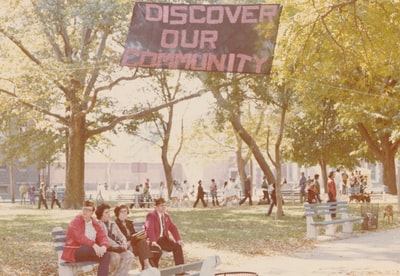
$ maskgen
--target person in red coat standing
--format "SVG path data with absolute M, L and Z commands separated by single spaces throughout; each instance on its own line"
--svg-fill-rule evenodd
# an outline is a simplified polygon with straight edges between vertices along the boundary
M 92 217 L 95 210 L 95 206 L 93 201 L 85 201 L 83 204 L 82 213 L 76 216 L 70 223 L 67 230 L 66 237 L 65 247 L 62 253 L 61 259 L 67 262 L 71 262 L 94 261 L 99 263 L 97 276 L 107 276 L 109 272 L 110 255 L 107 251 L 109 246 L 108 239 L 98 222 Z
M 184 259 L 182 245 L 183 247 L 183 242 L 181 239 L 179 231 L 177 227 L 173 222 L 170 216 L 166 211 L 166 206 L 164 198 L 160 198 L 155 201 L 154 211 L 148 213 L 146 217 L 145 228 L 147 236 L 147 240 L 150 247 L 153 252 L 158 252 L 155 254 L 153 254 L 153 261 L 155 266 L 158 267 L 159 257 L 155 259 L 155 256 L 161 256 L 162 250 L 169 252 L 173 252 L 174 259 L 175 265 L 184 264 Z M 171 239 L 170 234 L 173 234 Z
M 336 196 L 336 184 L 334 180 L 335 176 L 335 172 L 333 171 L 331 171 L 328 176 L 327 188 L 328 194 L 328 202 L 335 202 L 337 201 Z M 331 215 L 332 219 L 334 217 L 336 217 L 336 215 L 337 214 L 333 213 Z M 332 209 L 330 210 L 334 210 L 336 209 Z M 334 204 L 333 206 L 335 206 Z

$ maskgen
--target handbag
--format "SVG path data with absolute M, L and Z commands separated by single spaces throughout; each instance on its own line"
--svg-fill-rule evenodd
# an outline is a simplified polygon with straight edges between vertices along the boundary
M 107 251 L 111 252 L 120 253 L 125 252 L 127 249 L 125 247 L 121 246 L 111 246 L 113 247 L 109 247 Z
M 143 229 L 142 231 L 136 232 L 136 233 L 132 235 L 132 240 L 135 241 L 147 238 L 146 232 Z

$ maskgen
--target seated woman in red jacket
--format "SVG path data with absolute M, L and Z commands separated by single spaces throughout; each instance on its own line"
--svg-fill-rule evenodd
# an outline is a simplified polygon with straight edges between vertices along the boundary
M 99 263 L 97 276 L 107 276 L 109 272 L 110 254 L 106 251 L 109 246 L 107 237 L 98 222 L 92 217 L 95 210 L 95 205 L 93 201 L 85 201 L 83 204 L 82 213 L 76 216 L 70 223 L 67 230 L 65 247 L 62 254 L 61 259 L 68 262 L 94 261 Z

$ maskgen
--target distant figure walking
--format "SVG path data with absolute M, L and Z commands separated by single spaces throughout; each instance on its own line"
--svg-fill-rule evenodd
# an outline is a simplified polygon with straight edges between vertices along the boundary
M 46 186 L 44 182 L 41 182 L 39 192 L 39 196 L 38 209 L 42 208 L 41 207 L 42 202 L 43 204 L 47 210 L 48 208 L 46 200 Z
M 35 189 L 34 185 L 30 185 L 29 192 L 28 190 L 29 196 L 30 205 L 35 205 Z
M 194 208 L 198 205 L 197 204 L 199 201 L 200 200 L 202 201 L 203 207 L 207 207 L 207 205 L 204 200 L 204 191 L 202 186 L 202 182 L 200 179 L 198 182 L 198 187 L 197 198 L 193 206 Z
M 52 191 L 52 195 L 51 208 L 52 210 L 55 202 L 56 204 L 60 209 L 61 207 L 61 205 L 58 199 L 57 190 L 57 185 L 54 185 Z
M 211 182 L 210 188 L 210 192 L 212 200 L 212 203 L 215 208 L 216 204 L 217 206 L 221 206 L 220 205 L 218 201 L 218 193 L 217 189 L 218 191 L 217 182 L 216 184 L 215 179 L 212 179 Z
M 21 184 L 19 188 L 20 196 L 20 204 L 24 204 L 26 203 L 26 199 L 27 189 L 25 184 Z
M 244 185 L 244 192 L 245 196 L 239 203 L 239 205 L 242 205 L 248 198 L 249 200 L 249 205 L 252 205 L 252 197 L 251 192 L 252 194 L 251 183 L 251 176 L 249 175 L 246 179 Z

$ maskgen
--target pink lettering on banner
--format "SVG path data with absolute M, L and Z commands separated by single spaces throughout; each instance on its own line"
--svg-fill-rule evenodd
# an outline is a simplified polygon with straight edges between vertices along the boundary
M 257 19 L 254 13 L 254 10 L 258 10 L 260 8 L 257 6 L 243 6 L 242 9 L 243 9 L 242 14 L 242 23 L 248 23 L 252 24 L 257 23 L 258 19 L 258 17 Z
M 224 15 L 224 11 L 223 7 L 219 6 L 212 6 L 208 8 L 207 13 L 207 18 L 206 22 L 209 24 L 219 24 L 223 23 Z
M 226 54 L 222 54 L 219 60 L 216 55 L 208 55 L 208 58 L 207 71 L 211 71 L 215 70 L 221 72 L 223 72 L 227 55 Z M 214 68 L 216 69 L 213 69 Z
M 254 55 L 253 56 L 254 60 L 256 64 L 256 72 L 261 72 L 263 64 L 264 65 L 267 61 L 268 63 L 269 58 L 270 57 L 266 56 L 259 58 L 258 56 Z
M 269 22 L 273 22 L 273 18 L 277 15 L 278 10 L 276 5 L 272 5 L 274 6 L 261 6 L 260 11 L 259 18 L 259 22 L 263 22 L 265 17 L 267 17 Z
M 145 20 L 151 22 L 161 22 L 173 25 L 183 25 L 188 23 L 193 24 L 209 24 L 213 25 L 222 24 L 225 17 L 227 18 L 230 23 L 235 24 L 240 19 L 239 23 L 250 24 L 254 24 L 259 22 L 263 22 L 266 17 L 269 22 L 273 22 L 273 18 L 277 15 L 278 10 L 276 5 L 269 6 L 261 5 L 248 5 L 226 6 L 212 5 L 208 6 L 202 5 L 161 5 L 153 3 L 145 3 Z
M 244 67 L 246 64 L 248 62 L 252 60 L 252 57 L 247 55 L 242 54 L 238 54 L 237 57 L 239 60 L 239 62 L 237 68 L 238 71 L 243 72 Z
M 172 30 L 164 29 L 162 32 L 160 44 L 162 48 L 173 49 L 180 47 L 181 48 L 196 49 L 194 48 L 205 49 L 208 45 L 210 49 L 216 49 L 216 42 L 218 38 L 218 32 L 215 30 L 193 30 L 189 35 L 187 30 L 181 30 L 180 32 L 177 30 Z
M 203 14 L 204 14 L 205 10 L 205 6 L 195 5 L 189 7 L 189 22 L 195 24 L 195 23 L 200 24 L 204 24 L 206 21 L 206 19 Z M 199 15 L 201 16 L 196 16 Z
M 173 25 L 181 25 L 186 24 L 188 15 L 186 14 L 187 9 L 185 6 L 177 5 L 175 6 L 171 6 L 170 16 L 172 19 L 170 20 L 170 24 Z
M 238 19 L 241 12 L 241 6 L 237 6 L 239 7 L 234 7 L 234 13 L 232 13 L 232 11 L 230 7 L 225 7 L 226 14 L 228 18 L 230 23 L 236 23 Z
M 203 71 L 215 71 L 222 72 L 226 71 L 231 72 L 236 72 L 240 73 L 244 71 L 245 66 L 250 64 L 251 66 L 256 68 L 254 73 L 259 73 L 262 71 L 262 67 L 268 60 L 268 58 L 260 58 L 256 56 L 251 57 L 251 56 L 243 54 L 223 54 L 219 55 L 207 54 L 197 54 L 161 53 L 152 52 L 129 49 L 121 62 L 122 65 L 136 67 L 136 66 L 145 67 L 159 67 L 173 69 L 198 70 Z
M 167 48 L 174 49 L 178 47 L 179 35 L 179 31 L 177 30 L 172 30 L 164 29 L 162 32 L 162 34 L 160 44 L 162 48 Z

